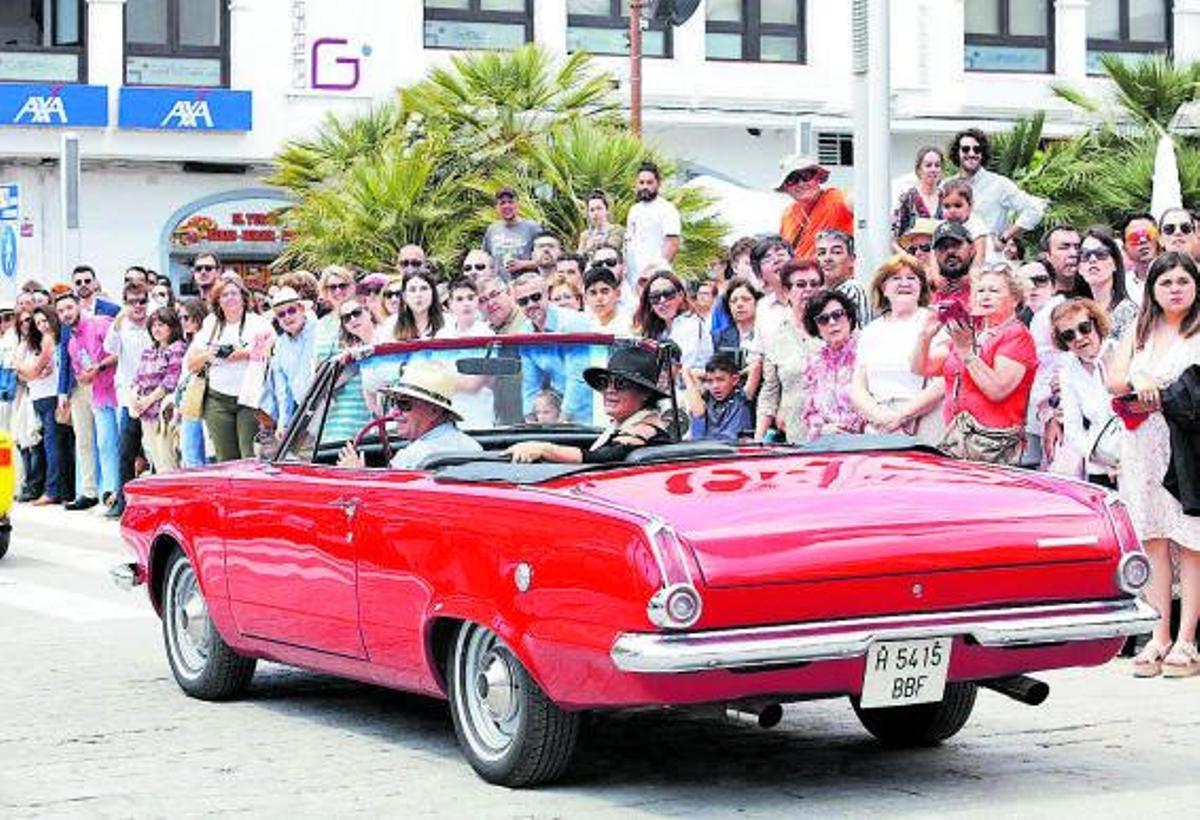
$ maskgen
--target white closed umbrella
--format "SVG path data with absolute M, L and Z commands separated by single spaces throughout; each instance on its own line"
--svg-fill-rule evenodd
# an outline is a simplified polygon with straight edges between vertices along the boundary
M 1160 138 L 1157 146 L 1152 184 L 1150 212 L 1156 219 L 1161 219 L 1162 214 L 1168 209 L 1182 207 L 1182 198 L 1177 159 L 1173 140 L 1170 135 L 1164 133 Z

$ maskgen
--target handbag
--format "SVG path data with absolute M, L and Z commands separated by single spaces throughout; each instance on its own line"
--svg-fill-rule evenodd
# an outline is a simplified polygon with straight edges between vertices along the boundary
M 71 407 L 69 403 L 60 403 L 55 404 L 54 418 L 57 424 L 64 426 L 72 426 L 72 418 Z
M 1112 470 L 1119 469 L 1124 423 L 1120 416 L 1114 415 L 1107 420 L 1097 436 L 1088 455 L 1088 461 Z
M 1015 466 L 1019 466 L 1025 443 L 1023 428 L 996 428 L 981 424 L 966 411 L 957 414 L 951 421 L 937 447 L 945 454 L 960 459 Z
M 178 408 L 181 416 L 184 420 L 202 420 L 208 381 L 208 366 L 192 375 L 185 388 Z

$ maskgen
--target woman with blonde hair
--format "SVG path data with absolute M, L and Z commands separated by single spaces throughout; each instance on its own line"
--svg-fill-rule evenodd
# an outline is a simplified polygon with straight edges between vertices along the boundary
M 1102 436 L 1114 435 L 1108 425 L 1115 417 L 1107 387 L 1107 363 L 1104 358 L 1112 349 L 1106 340 L 1111 331 L 1110 319 L 1105 310 L 1092 299 L 1072 298 L 1056 306 L 1051 313 L 1053 340 L 1058 350 L 1066 353 L 1059 369 L 1058 409 L 1062 420 L 1064 441 L 1050 471 L 1086 478 L 1091 482 L 1115 489 L 1115 467 L 1102 461 L 1103 457 L 1091 458 Z
M 907 254 L 897 254 L 888 258 L 876 271 L 869 288 L 877 318 L 860 331 L 851 395 L 854 405 L 867 421 L 867 432 L 918 434 L 931 445 L 941 437 L 941 426 L 934 411 L 943 397 L 944 385 L 942 379 L 925 377 L 912 373 L 910 361 L 922 327 L 928 319 L 930 290 L 923 266 L 917 258 Z
M 1016 312 L 1024 291 L 1009 265 L 993 265 L 971 279 L 971 315 L 930 313 L 920 331 L 912 361 L 913 372 L 920 376 L 945 378 L 945 389 L 942 416 L 947 428 L 938 446 L 946 453 L 959 458 L 1013 465 L 1019 464 L 1025 448 L 1025 421 L 1031 388 L 1038 366 L 1036 346 L 1028 329 L 1017 319 Z M 931 351 L 931 342 L 944 327 L 949 334 L 950 344 Z
M 318 364 L 337 352 L 339 345 L 340 326 L 339 313 L 341 305 L 355 296 L 356 283 L 354 275 L 348 268 L 337 265 L 330 265 L 323 269 L 319 281 L 319 299 L 330 311 L 319 320 L 315 345 L 315 357 Z

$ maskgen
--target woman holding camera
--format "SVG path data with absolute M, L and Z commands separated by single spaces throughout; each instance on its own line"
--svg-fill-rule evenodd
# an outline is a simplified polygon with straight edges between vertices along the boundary
M 265 338 L 274 338 L 273 325 L 266 319 L 248 310 L 250 295 L 239 277 L 222 277 L 214 285 L 209 297 L 212 309 L 194 338 L 186 359 L 186 368 L 193 373 L 207 372 L 208 385 L 205 394 L 203 416 L 218 462 L 252 457 L 254 440 L 258 427 L 253 404 L 257 402 L 258 395 L 239 400 L 245 387 L 252 391 L 254 386 L 245 384 L 253 352 L 257 351 Z
M 953 457 L 1015 466 L 1020 463 L 1025 443 L 1025 420 L 1029 397 L 1038 364 L 1036 345 L 1028 329 L 1018 319 L 1015 313 L 1023 292 L 1007 263 L 986 268 L 972 283 L 970 315 L 957 301 L 940 303 L 921 329 L 912 361 L 913 372 L 928 377 L 943 376 L 946 384 L 942 415 L 947 427 L 939 448 Z M 931 351 L 931 342 L 944 326 L 947 330 L 951 343 Z
M 1148 270 L 1144 298 L 1135 327 L 1122 339 L 1108 373 L 1108 387 L 1128 410 L 1127 433 L 1121 450 L 1118 488 L 1153 568 L 1145 597 L 1163 616 L 1155 627 L 1152 638 L 1134 660 L 1134 676 L 1186 677 L 1200 673 L 1200 656 L 1196 644 L 1197 621 L 1200 616 L 1200 517 L 1185 514 L 1181 501 L 1162 485 L 1172 460 L 1172 435 L 1162 411 L 1161 391 L 1200 359 L 1200 304 L 1197 300 L 1199 271 L 1189 255 L 1169 251 L 1157 257 Z M 1170 544 L 1179 546 L 1181 620 L 1175 643 L 1171 643 L 1170 624 L 1172 571 Z

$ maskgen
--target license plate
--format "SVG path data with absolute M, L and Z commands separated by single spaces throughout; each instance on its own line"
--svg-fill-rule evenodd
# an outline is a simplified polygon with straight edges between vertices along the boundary
M 875 642 L 868 649 L 860 706 L 864 708 L 882 708 L 942 701 L 948 671 L 952 639 L 947 637 L 925 640 Z

